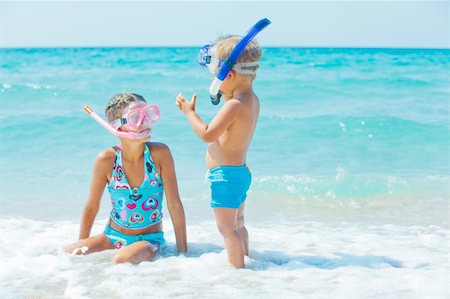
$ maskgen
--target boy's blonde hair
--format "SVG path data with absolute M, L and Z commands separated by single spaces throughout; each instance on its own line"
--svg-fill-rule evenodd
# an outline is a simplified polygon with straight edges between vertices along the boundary
M 110 99 L 108 103 L 105 108 L 105 114 L 109 122 L 113 121 L 121 117 L 124 108 L 126 108 L 129 104 L 133 102 L 137 102 L 141 101 L 146 103 L 146 100 L 141 96 L 137 94 L 131 93 L 118 93 Z
M 229 56 L 231 52 L 242 37 L 237 35 L 230 35 L 218 39 L 215 45 L 218 57 L 221 60 L 225 60 Z M 243 63 L 258 62 L 262 55 L 262 51 L 258 42 L 254 38 L 245 48 L 236 62 L 236 63 Z M 253 66 L 251 67 L 246 67 L 246 69 L 256 71 L 260 66 Z M 255 74 L 251 75 L 241 75 L 243 76 L 247 76 L 254 80 L 256 75 Z

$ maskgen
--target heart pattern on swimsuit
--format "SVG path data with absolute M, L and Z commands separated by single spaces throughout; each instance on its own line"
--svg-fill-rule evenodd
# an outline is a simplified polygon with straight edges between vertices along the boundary
M 137 205 L 133 203 L 134 204 L 128 204 L 126 205 L 128 209 L 132 210 L 136 208 Z

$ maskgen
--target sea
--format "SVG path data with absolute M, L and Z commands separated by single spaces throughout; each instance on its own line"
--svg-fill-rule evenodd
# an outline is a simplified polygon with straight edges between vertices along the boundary
M 245 219 L 250 241 L 250 252 L 245 269 L 236 270 L 228 264 L 222 238 L 217 230 L 206 184 L 204 159 L 206 144 L 197 137 L 175 104 L 176 95 L 181 92 L 188 98 L 197 93 L 197 113 L 208 123 L 221 108 L 210 103 L 208 91 L 212 74 L 197 64 L 198 47 L 125 48 L 72 48 L 0 49 L 0 298 L 11 298 L 350 298 L 449 298 L 449 201 L 450 197 L 449 146 L 450 51 L 446 49 L 335 48 L 264 48 L 254 87 L 261 104 L 260 118 L 246 160 L 254 176 L 245 207 Z M 99 152 L 118 143 L 117 139 L 84 113 L 82 107 L 87 104 L 100 114 L 111 97 L 120 92 L 135 92 L 160 107 L 161 118 L 153 127 L 152 141 L 168 144 L 174 158 L 181 198 L 186 214 L 189 251 L 184 255 L 177 255 L 172 221 L 165 206 L 163 223 L 168 246 L 157 260 L 136 265 L 111 263 L 114 250 L 79 257 L 63 254 L 63 247 L 77 240 L 82 210 L 88 194 L 94 160 Z M 109 194 L 105 192 L 91 234 L 102 234 L 110 209 Z

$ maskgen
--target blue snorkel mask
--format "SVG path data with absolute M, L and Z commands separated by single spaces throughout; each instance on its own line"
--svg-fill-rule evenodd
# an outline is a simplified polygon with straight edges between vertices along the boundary
M 242 63 L 236 64 L 236 62 L 246 47 L 255 36 L 267 26 L 271 23 L 266 17 L 256 23 L 236 45 L 228 57 L 223 61 L 219 59 L 214 46 L 210 45 L 207 45 L 201 48 L 198 58 L 198 61 L 201 66 L 208 67 L 211 73 L 214 73 L 216 66 L 220 68 L 217 74 L 210 86 L 209 91 L 212 104 L 216 105 L 220 102 L 220 98 L 222 95 L 220 91 L 220 86 L 232 68 L 233 69 L 242 74 L 255 74 L 255 69 L 259 66 L 258 62 Z

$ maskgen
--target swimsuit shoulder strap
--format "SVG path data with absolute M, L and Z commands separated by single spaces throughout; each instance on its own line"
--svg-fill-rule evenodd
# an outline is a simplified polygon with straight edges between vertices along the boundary
M 116 156 L 112 173 L 112 177 L 115 178 L 116 176 L 117 170 L 119 165 L 121 168 L 122 163 L 121 158 L 121 153 L 122 147 L 121 149 L 120 145 L 117 145 L 112 147 L 114 150 L 116 154 Z
M 112 147 L 115 151 L 116 152 L 121 150 L 121 146 L 120 145 L 116 145 Z
M 149 157 L 151 160 L 151 153 L 150 149 L 151 145 L 149 142 L 146 142 L 144 148 L 144 155 L 145 157 Z
M 147 167 L 146 167 L 149 173 L 154 172 L 152 171 L 157 172 L 157 170 L 151 154 L 150 147 L 151 146 L 149 142 L 145 143 L 144 155 L 145 161 Z M 150 168 L 148 165 L 149 163 L 151 166 Z

